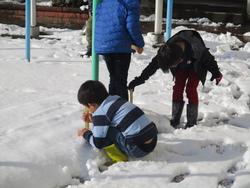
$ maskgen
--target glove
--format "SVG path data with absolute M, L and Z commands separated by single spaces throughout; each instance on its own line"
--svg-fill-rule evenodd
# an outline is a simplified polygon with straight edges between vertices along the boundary
M 218 85 L 221 80 L 223 76 L 220 72 L 220 75 L 218 76 L 214 76 L 213 74 L 210 80 L 211 81 L 213 81 L 215 78 L 216 82 L 216 85 Z
M 144 83 L 145 81 L 140 77 L 135 77 L 134 80 L 133 80 L 129 83 L 128 88 L 130 90 L 134 90 L 135 87 Z

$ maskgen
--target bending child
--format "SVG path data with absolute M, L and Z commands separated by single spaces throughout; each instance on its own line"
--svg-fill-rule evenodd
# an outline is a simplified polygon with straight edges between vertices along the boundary
M 109 95 L 105 87 L 101 82 L 89 80 L 82 84 L 78 92 L 78 101 L 88 109 L 88 112 L 83 114 L 83 120 L 86 122 L 92 122 L 93 124 L 92 130 L 85 128 L 79 130 L 78 135 L 84 137 L 94 148 L 103 149 L 112 147 L 117 151 L 129 157 L 142 157 L 153 151 L 157 142 L 157 129 L 154 123 L 145 116 L 144 112 L 140 108 L 116 95 L 113 96 Z
M 160 68 L 165 74 L 170 69 L 175 79 L 172 96 L 172 117 L 170 123 L 175 128 L 179 128 L 180 120 L 184 105 L 183 94 L 185 87 L 188 100 L 187 109 L 187 122 L 185 128 L 191 127 L 197 124 L 198 110 L 198 104 L 199 102 L 197 88 L 200 80 L 204 86 L 208 70 L 212 74 L 211 81 L 216 80 L 216 86 L 221 81 L 222 75 L 214 58 L 206 47 L 204 42 L 199 33 L 195 31 L 191 30 L 182 30 L 173 36 L 163 45 L 159 49 L 156 56 L 152 60 L 146 68 L 142 71 L 141 75 L 130 82 L 128 86 L 129 89 L 133 89 L 137 86 L 144 83 L 151 76 Z

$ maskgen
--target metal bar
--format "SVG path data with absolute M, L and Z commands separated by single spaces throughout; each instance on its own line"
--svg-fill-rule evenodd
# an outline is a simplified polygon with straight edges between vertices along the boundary
M 156 0 L 155 9 L 155 21 L 154 30 L 154 34 L 161 34 L 162 32 L 162 25 L 163 9 L 163 0 Z
M 94 43 L 95 39 L 95 33 L 96 13 L 96 9 L 97 5 L 99 2 L 99 0 L 93 0 L 92 9 L 93 13 L 92 11 L 92 80 L 98 80 L 99 78 L 99 58 L 95 51 L 95 47 Z
M 173 5 L 173 0 L 168 0 L 167 3 L 167 8 L 166 23 L 166 28 L 165 39 L 166 41 L 171 37 L 172 23 Z
M 31 10 L 30 5 L 30 0 L 26 0 L 25 3 L 25 27 L 26 33 L 25 31 L 26 51 L 26 58 L 29 63 L 30 61 L 30 8 Z

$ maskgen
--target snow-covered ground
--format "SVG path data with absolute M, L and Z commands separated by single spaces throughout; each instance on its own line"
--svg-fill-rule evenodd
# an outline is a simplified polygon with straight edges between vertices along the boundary
M 209 81 L 210 73 L 205 86 L 199 85 L 199 96 L 200 100 L 199 111 L 199 124 L 192 128 L 184 130 L 174 130 L 169 124 L 169 119 L 171 112 L 171 98 L 173 82 L 171 74 L 163 74 L 160 70 L 143 85 L 136 88 L 134 94 L 134 103 L 141 107 L 146 113 L 157 125 L 160 133 L 158 143 L 154 152 L 143 158 L 110 166 L 106 171 L 100 172 L 99 168 L 105 160 L 101 152 L 94 150 L 80 138 L 76 137 L 76 130 L 83 126 L 81 115 L 83 108 L 77 101 L 76 96 L 79 86 L 85 81 L 91 78 L 91 64 L 90 59 L 80 57 L 79 53 L 83 51 L 86 42 L 81 30 L 57 29 L 40 28 L 40 30 L 51 34 L 40 40 L 31 39 L 31 63 L 25 61 L 25 40 L 6 37 L 0 37 L 0 183 L 1 188 L 97 188 L 104 187 L 115 188 L 119 187 L 148 188 L 250 188 L 250 182 L 250 43 L 243 44 L 229 33 L 220 35 L 199 31 L 205 42 L 215 56 L 224 76 L 222 81 L 218 86 Z M 139 74 L 158 50 L 151 47 L 150 37 L 146 35 L 144 37 L 146 44 L 143 55 L 133 54 L 129 75 L 129 81 Z M 0 24 L 0 34 L 24 34 L 24 29 L 17 26 Z M 100 57 L 100 79 L 107 87 L 109 78 L 105 64 Z M 173 30 L 172 34 L 187 28 L 178 27 Z M 184 108 L 182 122 L 186 121 Z

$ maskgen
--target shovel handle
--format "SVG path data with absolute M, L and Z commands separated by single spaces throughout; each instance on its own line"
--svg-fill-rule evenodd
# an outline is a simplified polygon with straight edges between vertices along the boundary
M 129 89 L 129 102 L 133 103 L 133 90 L 131 89 Z
M 85 120 L 85 125 L 84 123 L 85 128 L 89 129 L 90 125 L 89 127 L 89 122 L 86 122 Z M 88 109 L 86 107 L 84 110 L 85 113 L 88 113 Z

